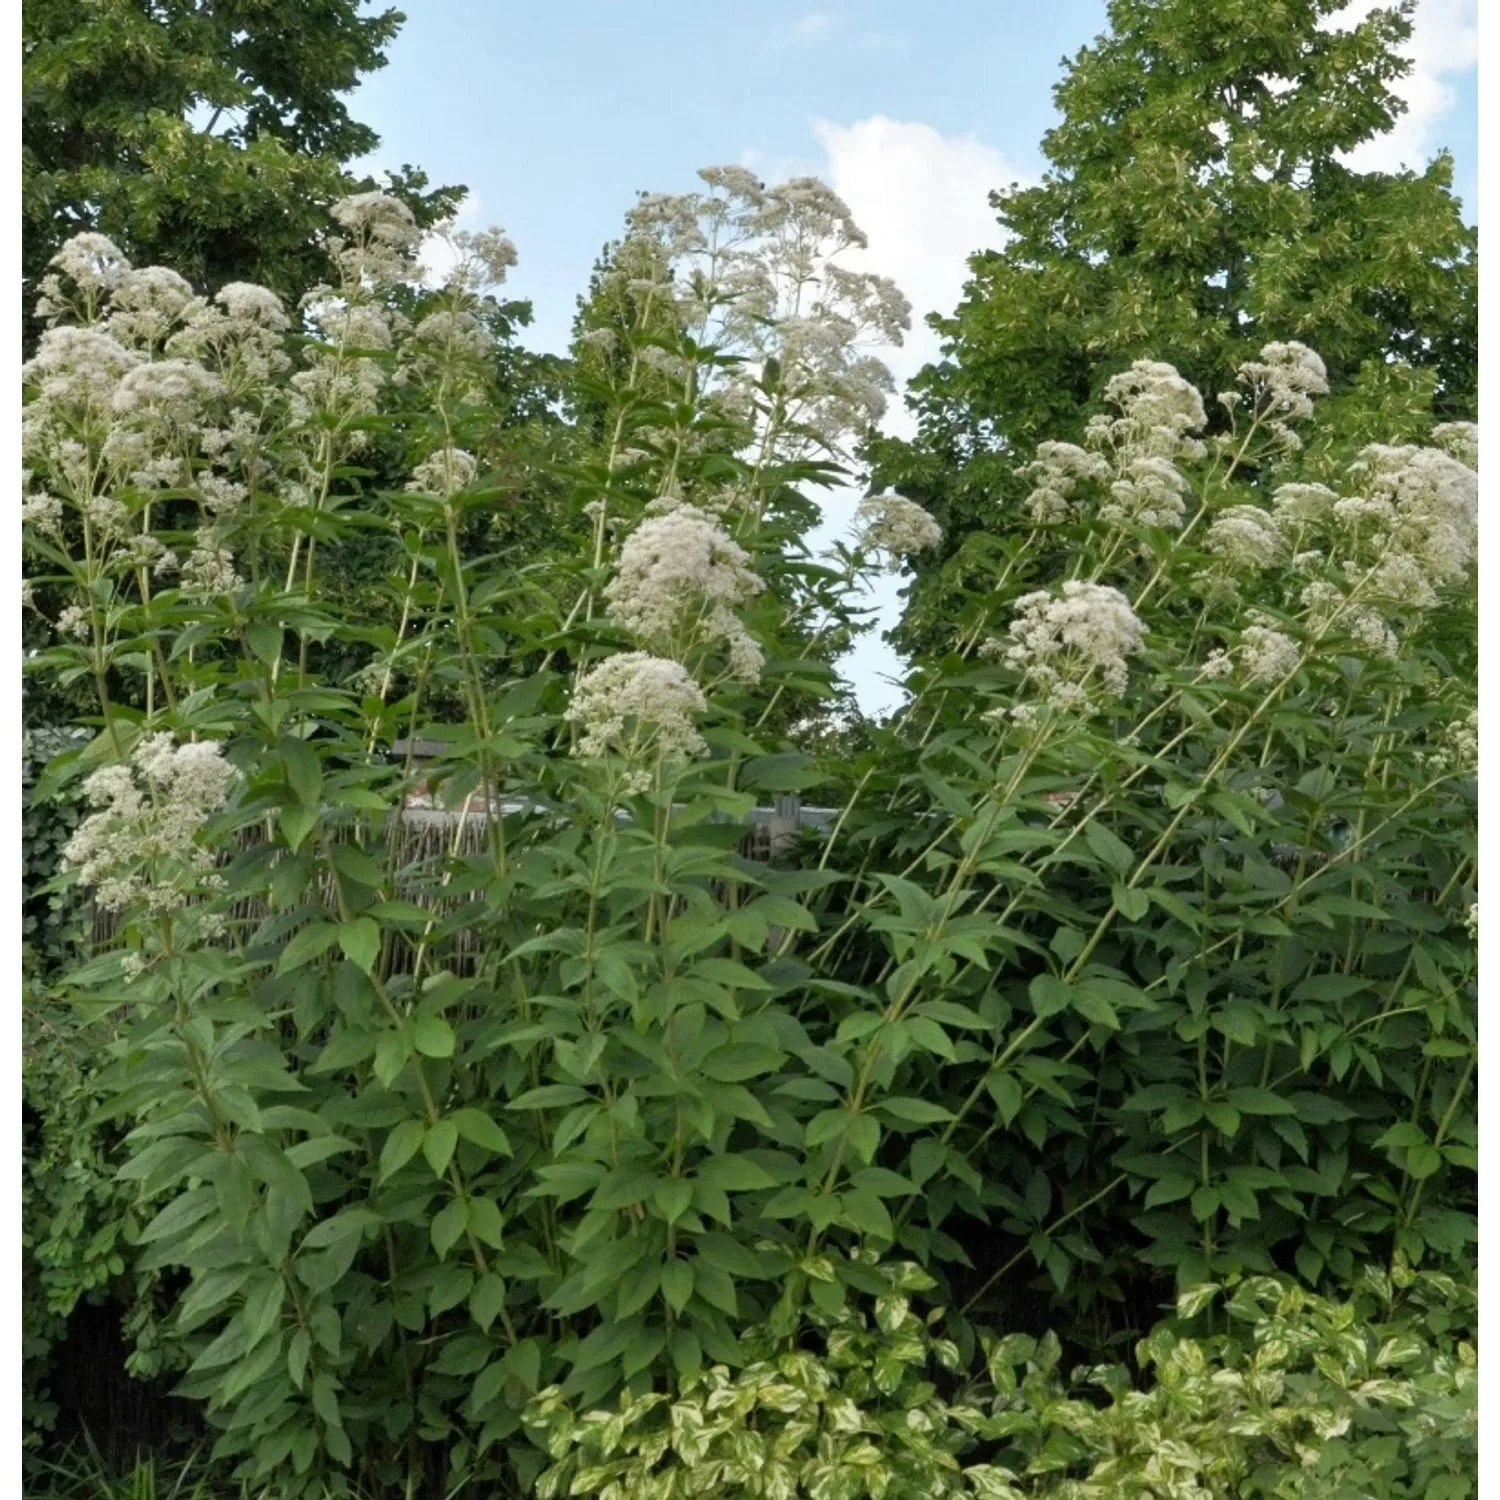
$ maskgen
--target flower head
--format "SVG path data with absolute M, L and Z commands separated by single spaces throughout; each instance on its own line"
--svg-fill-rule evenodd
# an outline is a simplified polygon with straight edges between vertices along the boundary
M 1254 570 L 1271 566 L 1280 560 L 1283 552 L 1283 539 L 1273 514 L 1253 505 L 1235 505 L 1218 514 L 1205 536 L 1205 544 L 1209 550 L 1224 558 L 1231 566 Z
M 1113 587 L 1071 579 L 1063 585 L 1060 597 L 1044 590 L 1019 597 L 1009 632 L 1012 644 L 1001 648 L 1005 663 L 1023 671 L 1041 687 L 1043 697 L 1059 706 L 1087 711 L 1093 706 L 1088 691 L 1096 681 L 1111 696 L 1123 693 L 1127 680 L 1127 658 L 1141 648 L 1146 630 L 1123 594 Z
M 645 766 L 657 759 L 676 763 L 703 754 L 706 747 L 694 724 L 694 717 L 708 706 L 700 686 L 680 663 L 639 651 L 610 656 L 586 673 L 579 682 L 565 716 L 583 729 L 576 753 L 590 759 L 617 753 L 636 764 L 626 780 L 631 790 L 646 790 L 652 778 Z
M 199 301 L 191 285 L 175 271 L 160 265 L 125 271 L 118 279 L 111 298 L 111 309 L 107 324 L 110 332 L 123 343 L 148 350 L 162 342 Z
M 470 485 L 478 470 L 477 460 L 467 451 L 451 447 L 443 447 L 414 467 L 406 488 L 409 492 L 438 495 L 446 499 Z
M 868 549 L 888 552 L 897 558 L 937 547 L 942 541 L 942 529 L 923 507 L 897 494 L 890 493 L 863 499 L 856 510 L 856 523 L 860 526 L 860 543 Z
M 215 300 L 233 321 L 279 333 L 288 328 L 288 317 L 279 297 L 267 288 L 254 283 L 234 282 L 226 285 L 217 293 Z
M 733 610 L 759 593 L 764 585 L 751 569 L 749 557 L 709 515 L 686 503 L 666 513 L 649 517 L 623 541 L 616 575 L 604 589 L 611 619 L 657 649 L 684 651 L 694 645 L 723 639 L 730 648 L 732 669 L 737 676 L 757 676 L 761 651 Z
M 169 733 L 148 735 L 139 742 L 128 764 L 109 765 L 92 773 L 84 783 L 85 795 L 97 810 L 81 823 L 63 850 L 63 867 L 77 870 L 81 883 L 95 889 L 97 902 L 106 909 L 119 909 L 144 896 L 153 912 L 180 907 L 195 889 L 201 889 L 214 861 L 212 853 L 196 841 L 208 817 L 224 805 L 237 776 L 214 741 L 178 745 Z
M 1250 625 L 1242 634 L 1238 657 L 1243 674 L 1247 682 L 1278 681 L 1291 675 L 1301 663 L 1301 653 L 1295 641 L 1284 633 L 1263 625 Z
M 1187 481 L 1170 460 L 1158 454 L 1147 454 L 1129 458 L 1124 462 L 1122 476 L 1110 484 L 1110 499 L 1100 507 L 1101 518 L 1119 524 L 1130 524 L 1167 529 L 1180 529 L 1185 511 L 1184 497 L 1189 487 Z
M 1207 420 L 1200 392 L 1171 365 L 1161 361 L 1137 360 L 1125 371 L 1109 379 L 1104 390 L 1105 400 L 1119 409 L 1119 417 L 1098 416 L 1090 420 L 1086 436 L 1094 446 L 1111 446 L 1140 455 L 1154 455 L 1170 459 L 1202 457 L 1203 447 L 1193 435 L 1201 431 Z
M 111 404 L 115 413 L 146 425 L 168 428 L 190 427 L 198 420 L 204 406 L 224 393 L 223 382 L 195 362 L 182 359 L 169 359 L 139 364 L 127 372 L 114 393 Z
M 1112 472 L 1108 461 L 1101 455 L 1067 442 L 1046 441 L 1039 444 L 1033 461 L 1019 471 L 1033 482 L 1034 487 L 1025 504 L 1033 519 L 1042 524 L 1070 521 L 1076 518 L 1078 510 L 1073 498 L 1080 484 L 1088 482 L 1103 483 L 1109 480 Z
M 1274 431 L 1291 443 L 1297 442 L 1285 424 L 1312 416 L 1314 408 L 1311 397 L 1328 392 L 1326 365 L 1315 352 L 1298 341 L 1272 342 L 1263 347 L 1257 360 L 1243 362 L 1237 376 L 1252 392 L 1257 414 L 1268 420 Z

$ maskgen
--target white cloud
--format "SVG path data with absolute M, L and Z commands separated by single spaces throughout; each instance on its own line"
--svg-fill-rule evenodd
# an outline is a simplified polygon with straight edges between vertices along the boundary
M 922 321 L 929 312 L 950 313 L 958 304 L 971 253 L 1003 243 L 988 193 L 1016 181 L 1020 175 L 998 150 L 971 136 L 945 136 L 929 125 L 876 115 L 847 126 L 816 119 L 813 129 L 826 155 L 825 175 L 869 238 L 869 249 L 848 263 L 892 277 L 913 304 L 913 328 L 903 348 L 885 356 L 900 384 L 937 356 L 939 339 Z M 897 400 L 886 420 L 887 431 L 909 434 L 912 423 Z
M 796 34 L 806 37 L 826 36 L 833 28 L 833 18 L 825 12 L 812 12 L 804 15 L 794 22 L 792 29 Z
M 1394 171 L 1406 168 L 1420 170 L 1445 142 L 1438 137 L 1437 129 L 1454 104 L 1454 92 L 1444 77 L 1476 67 L 1478 52 L 1477 19 L 1478 0 L 1418 0 L 1412 35 L 1403 51 L 1414 63 L 1408 75 L 1394 85 L 1394 91 L 1408 106 L 1390 133 L 1357 147 L 1347 158 L 1348 165 L 1360 171 Z M 1383 0 L 1355 0 L 1326 24 L 1342 30 L 1363 20 Z
M 891 276 L 913 304 L 913 328 L 901 350 L 882 351 L 900 386 L 939 354 L 939 338 L 922 321 L 929 312 L 949 313 L 957 306 L 968 273 L 967 258 L 978 250 L 998 247 L 1004 239 L 988 200 L 991 191 L 1008 186 L 1021 176 L 1000 152 L 973 136 L 948 137 L 929 125 L 876 115 L 846 126 L 819 119 L 812 126 L 827 159 L 820 173 L 846 202 L 869 240 L 868 250 L 848 258 L 849 266 Z M 868 599 L 878 608 L 878 624 L 840 664 L 867 713 L 892 710 L 901 701 L 899 657 L 878 635 L 899 620 L 901 579 L 886 576 L 873 585 Z M 825 495 L 823 522 L 812 542 L 824 544 L 847 531 L 859 494 L 843 488 Z M 891 434 L 910 435 L 915 427 L 898 393 L 882 425 Z

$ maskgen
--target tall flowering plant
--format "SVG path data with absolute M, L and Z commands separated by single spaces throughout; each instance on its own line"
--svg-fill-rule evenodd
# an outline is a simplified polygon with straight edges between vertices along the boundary
M 786 702 L 830 691 L 813 646 L 847 629 L 859 573 L 935 545 L 938 523 L 903 496 L 870 496 L 836 567 L 806 557 L 807 486 L 843 462 L 887 383 L 865 344 L 898 336 L 907 312 L 895 288 L 839 266 L 859 231 L 827 188 L 800 180 L 772 190 L 731 168 L 704 173 L 705 193 L 638 204 L 581 320 L 556 536 L 538 556 L 475 554 L 471 521 L 499 502 L 504 453 L 484 446 L 489 293 L 515 255 L 499 233 L 458 238 L 445 284 L 416 291 L 414 225 L 378 193 L 342 203 L 327 247 L 334 276 L 292 311 L 250 286 L 204 297 L 88 236 L 65 249 L 43 306 L 52 323 L 25 375 L 32 606 L 51 611 L 57 637 L 39 664 L 95 688 L 97 739 L 49 774 L 82 780 L 91 809 L 67 849 L 68 874 L 119 916 L 118 937 L 67 982 L 119 1025 L 110 1085 L 125 1137 L 135 1268 L 181 1287 L 150 1331 L 248 1478 L 297 1488 L 526 1483 L 545 1462 L 521 1437 L 627 1392 L 729 1389 L 731 1371 L 893 1294 L 893 1256 L 942 1288 L 955 1358 L 1040 1288 L 1069 1337 L 1128 1335 L 1180 1283 L 1266 1272 L 1348 1281 L 1373 1258 L 1463 1260 L 1472 1231 L 1473 950 L 1472 429 L 1351 455 L 1338 485 L 1300 473 L 1300 441 L 1327 380 L 1310 349 L 1270 344 L 1214 407 L 1165 363 L 1122 370 L 1081 446 L 1041 445 L 1024 533 L 1002 536 L 947 649 L 913 663 L 906 706 L 845 759 L 784 728 Z M 378 628 L 324 586 L 328 555 L 371 526 L 397 539 Z M 748 838 L 754 808 L 793 792 L 825 801 L 813 833 L 766 848 Z M 399 483 L 370 484 L 375 449 L 401 455 Z M 901 1343 L 904 1306 L 879 1326 Z

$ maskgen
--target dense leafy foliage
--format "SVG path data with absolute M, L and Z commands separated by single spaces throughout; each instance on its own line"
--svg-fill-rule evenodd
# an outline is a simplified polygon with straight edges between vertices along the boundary
M 367 193 L 337 206 L 336 281 L 306 295 L 298 328 L 266 289 L 233 285 L 211 299 L 87 236 L 64 251 L 28 382 L 26 531 L 35 599 L 62 602 L 36 669 L 96 693 L 96 737 L 48 766 L 38 794 L 80 789 L 92 810 L 68 841 L 57 889 L 89 889 L 117 936 L 52 990 L 97 1026 L 109 1060 L 79 1138 L 117 1156 L 88 1176 L 96 1263 L 119 1254 L 154 1295 L 140 1357 L 176 1373 L 247 1480 L 304 1491 L 526 1484 L 545 1463 L 524 1434 L 606 1407 L 596 1466 L 665 1458 L 658 1437 L 624 1440 L 649 1391 L 756 1404 L 791 1349 L 824 1341 L 796 1379 L 832 1411 L 828 1448 L 792 1419 L 782 1435 L 842 1495 L 887 1410 L 921 1413 L 909 1474 L 937 1473 L 962 1433 L 991 1444 L 992 1493 L 1055 1469 L 1081 1483 L 1237 1483 L 1360 1408 L 1342 1465 L 1411 1488 L 1462 1472 L 1468 1364 L 1436 1316 L 1390 1383 L 1390 1289 L 1353 1311 L 1335 1305 L 1373 1264 L 1470 1270 L 1475 1134 L 1474 429 L 1427 421 L 1404 445 L 1309 443 L 1327 372 L 1302 344 L 1272 343 L 1241 364 L 1213 409 L 1168 365 L 1139 361 L 1110 383 L 1083 445 L 1040 444 L 1015 524 L 985 534 L 985 576 L 912 671 L 908 706 L 857 752 L 773 728 L 785 698 L 831 691 L 806 642 L 849 625 L 861 572 L 933 543 L 931 518 L 899 497 L 872 497 L 861 534 L 828 561 L 806 556 L 807 487 L 829 479 L 882 398 L 870 344 L 899 335 L 906 308 L 893 287 L 840 267 L 859 234 L 826 188 L 717 170 L 698 194 L 638 204 L 576 351 L 592 414 L 574 449 L 488 447 L 489 294 L 514 252 L 497 234 L 461 237 L 446 283 L 412 301 L 419 226 L 398 199 Z M 1054 1329 L 1093 1359 L 1145 1337 L 1177 1290 L 1221 1284 L 1256 1340 L 1149 1344 L 1157 1394 L 1110 1399 L 1161 1424 L 1165 1444 L 1119 1450 L 1109 1406 L 1053 1399 Z M 400 540 L 386 570 L 390 625 L 326 582 L 329 556 L 372 530 Z M 520 472 L 555 508 L 545 548 L 474 550 Z M 945 1309 L 930 1330 L 956 1381 L 989 1350 L 993 1396 L 938 1397 L 905 1293 L 936 1283 Z M 795 793 L 827 802 L 802 838 L 753 838 L 752 808 Z M 1301 1493 L 1279 1468 L 1261 1492 Z

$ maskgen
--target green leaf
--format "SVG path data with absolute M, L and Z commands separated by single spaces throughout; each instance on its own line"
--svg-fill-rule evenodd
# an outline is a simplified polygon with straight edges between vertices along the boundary
M 237 1147 L 254 1175 L 305 1212 L 311 1212 L 313 1206 L 311 1192 L 305 1177 L 287 1158 L 281 1149 L 265 1138 L 242 1132 L 237 1139 Z
M 447 1254 L 464 1234 L 467 1227 L 467 1205 L 464 1200 L 455 1197 L 434 1217 L 430 1229 L 431 1242 L 440 1259 L 445 1259 Z
M 701 1065 L 701 1071 L 709 1078 L 720 1082 L 735 1083 L 773 1073 L 779 1069 L 784 1060 L 784 1054 L 772 1048 L 754 1043 L 731 1043 L 719 1047 L 710 1052 Z
M 1130 887 L 1118 882 L 1112 886 L 1112 899 L 1115 907 L 1128 921 L 1138 921 L 1145 917 L 1151 904 L 1151 896 L 1147 891 Z
M 468 1201 L 467 1227 L 479 1240 L 495 1249 L 504 1248 L 503 1218 L 499 1206 L 489 1197 L 471 1196 Z
M 341 929 L 337 924 L 315 921 L 299 931 L 288 941 L 279 958 L 277 968 L 278 974 L 288 973 L 303 966 L 321 955 L 339 939 Z
M 512 1148 L 504 1130 L 482 1110 L 474 1107 L 466 1107 L 455 1111 L 449 1116 L 461 1137 L 497 1155 L 511 1156 Z
M 876 1106 L 894 1119 L 912 1124 L 929 1124 L 947 1121 L 953 1118 L 951 1111 L 928 1100 L 906 1097 L 893 1097 L 879 1100 Z
M 778 1182 L 763 1167 L 747 1156 L 730 1154 L 707 1158 L 697 1164 L 694 1170 L 696 1178 L 724 1192 L 766 1189 L 776 1186 Z
M 443 1017 L 431 1014 L 423 1014 L 415 1017 L 411 1023 L 412 1042 L 416 1050 L 426 1056 L 439 1059 L 452 1057 L 455 1049 L 455 1037 L 451 1026 Z
M 412 1057 L 412 1042 L 410 1032 L 404 1028 L 381 1031 L 376 1038 L 374 1072 L 379 1083 L 388 1087 L 407 1065 Z
M 738 1304 L 733 1282 L 725 1272 L 706 1262 L 700 1257 L 692 1265 L 695 1292 L 708 1304 L 733 1317 L 738 1315 Z
M 418 1119 L 409 1119 L 400 1122 L 391 1130 L 382 1148 L 379 1167 L 379 1181 L 385 1181 L 412 1159 L 422 1144 L 426 1129 L 426 1123 Z
M 1072 986 L 1058 976 L 1045 973 L 1034 976 L 1028 986 L 1028 993 L 1038 1019 L 1045 1019 L 1070 1007 L 1073 1003 L 1074 993 Z
M 1426 1143 L 1410 1146 L 1406 1152 L 1406 1171 L 1415 1180 L 1422 1180 L 1436 1173 L 1442 1165 L 1442 1154 L 1435 1146 Z
M 513 1110 L 536 1110 L 574 1104 L 591 1098 L 588 1092 L 578 1085 L 542 1085 L 528 1091 L 508 1103 L 507 1108 Z
M 705 958 L 697 961 L 690 971 L 692 977 L 735 988 L 769 991 L 775 989 L 772 984 L 740 962 L 726 958 Z
M 284 635 L 281 625 L 263 621 L 257 621 L 246 625 L 244 631 L 246 642 L 254 656 L 268 666 L 274 666 L 279 659 Z
M 341 924 L 338 928 L 338 941 L 346 957 L 367 975 L 372 974 L 380 953 L 382 940 L 379 926 L 371 918 L 362 916 L 351 922 Z
M 317 825 L 321 816 L 320 809 L 298 802 L 286 804 L 279 809 L 278 820 L 282 835 L 290 849 L 297 850 Z
M 995 1104 L 1002 1123 L 1008 1126 L 1014 1121 L 1024 1102 L 1020 1084 L 1011 1073 L 993 1073 L 986 1078 L 986 1087 Z
M 680 1179 L 675 1179 L 662 1183 L 656 1190 L 653 1200 L 667 1223 L 673 1223 L 683 1215 L 691 1205 L 693 1197 L 693 1187 L 690 1182 Z
M 1090 850 L 1109 868 L 1122 875 L 1128 873 L 1134 863 L 1135 857 L 1133 851 L 1115 834 L 1096 818 L 1092 818 L 1085 824 L 1084 838 Z
M 336 1392 L 335 1378 L 329 1373 L 320 1373 L 314 1377 L 311 1388 L 311 1399 L 314 1410 L 322 1421 L 330 1427 L 337 1428 L 342 1426 Z
M 270 1277 L 247 1296 L 243 1314 L 246 1350 L 252 1349 L 278 1325 L 287 1287 L 282 1276 L 278 1274 Z
M 618 1210 L 651 1198 L 662 1179 L 648 1169 L 627 1166 L 616 1169 L 606 1174 L 590 1201 L 590 1208 L 594 1210 Z
M 300 802 L 315 812 L 321 808 L 322 766 L 318 754 L 304 740 L 288 737 L 281 742 L 280 753 L 287 781 Z
M 506 1286 L 502 1278 L 488 1273 L 476 1282 L 469 1298 L 470 1312 L 481 1329 L 487 1333 L 505 1302 Z
M 916 1192 L 915 1184 L 899 1174 L 881 1167 L 868 1167 L 853 1173 L 850 1180 L 855 1188 L 871 1192 L 880 1197 L 904 1197 Z
M 1277 1115 L 1295 1115 L 1298 1109 L 1292 1101 L 1266 1089 L 1255 1087 L 1236 1087 L 1229 1090 L 1227 1096 L 1229 1102 L 1243 1114 L 1264 1116 Z
M 1196 1185 L 1193 1178 L 1184 1174 L 1173 1174 L 1160 1179 L 1151 1186 L 1144 1199 L 1144 1205 L 1147 1209 L 1160 1205 L 1178 1201 L 1190 1194 Z
M 457 1127 L 451 1119 L 439 1119 L 428 1126 L 422 1138 L 422 1151 L 435 1176 L 442 1177 L 446 1171 L 455 1149 L 458 1137 Z
M 889 1212 L 880 1198 L 874 1192 L 852 1186 L 841 1194 L 842 1215 L 854 1228 L 863 1233 L 887 1240 L 894 1239 L 894 1228 Z
M 700 1259 L 732 1276 L 743 1279 L 759 1279 L 766 1274 L 759 1256 L 755 1251 L 730 1235 L 719 1231 L 710 1231 L 696 1237 L 696 1249 Z
M 694 1274 L 691 1264 L 682 1260 L 670 1260 L 661 1267 L 661 1288 L 664 1299 L 674 1312 L 680 1314 L 692 1296 L 694 1285 Z

